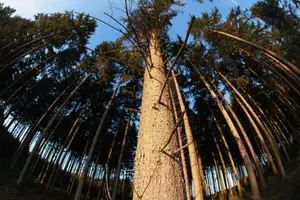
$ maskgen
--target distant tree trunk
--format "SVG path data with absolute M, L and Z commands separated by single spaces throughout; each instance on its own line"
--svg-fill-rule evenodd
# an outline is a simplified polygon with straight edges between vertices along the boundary
M 33 148 L 32 151 L 27 160 L 17 181 L 17 185 L 21 185 L 24 180 L 26 174 L 32 160 L 36 154 L 40 144 L 46 135 L 51 126 L 54 122 L 57 117 L 61 112 L 64 107 L 69 101 L 73 96 L 82 84 L 89 78 L 91 74 L 90 74 L 84 78 L 81 82 L 71 93 L 67 98 L 61 105 L 57 110 L 53 117 L 52 117 L 50 121 L 43 131 L 40 136 L 37 140 L 36 143 Z
M 268 55 L 269 55 L 277 59 L 283 64 L 287 66 L 292 69 L 292 70 L 298 74 L 298 77 L 300 74 L 300 69 L 296 67 L 296 66 L 289 62 L 287 60 L 273 52 L 267 49 L 266 49 L 259 45 L 255 44 L 254 43 L 243 39 L 228 33 L 216 30 L 211 30 L 214 32 L 231 38 L 242 42 L 247 44 L 258 49 L 262 51 Z
M 221 103 L 218 97 L 206 80 L 203 75 L 200 74 L 199 69 L 198 71 L 196 67 L 194 67 L 201 80 L 202 80 L 206 87 L 209 91 L 212 96 L 216 101 L 217 105 L 228 125 L 231 131 L 231 132 L 235 139 L 240 153 L 243 159 L 245 165 L 247 169 L 249 179 L 251 184 L 252 194 L 252 198 L 257 200 L 260 199 L 260 194 L 258 186 L 255 175 L 249 156 L 245 147 L 242 141 L 236 128 L 227 112 L 224 107 Z
M 224 185 L 220 172 L 218 164 L 215 158 L 215 156 L 213 152 L 212 151 L 212 155 L 213 159 L 216 172 L 217 176 L 218 183 L 221 194 L 223 194 L 225 189 L 224 186 Z
M 83 171 L 81 176 L 79 182 L 76 192 L 74 200 L 80 200 L 82 192 L 83 187 L 85 182 L 85 178 L 86 178 L 88 172 L 89 166 L 92 160 L 93 154 L 94 153 L 97 142 L 100 135 L 105 121 L 111 106 L 116 95 L 120 85 L 122 82 L 123 77 L 121 75 L 121 77 L 112 95 L 105 111 L 103 115 L 102 116 L 101 121 L 98 127 L 94 137 L 93 140 L 87 159 L 85 163 Z
M 80 181 L 80 171 L 81 167 L 83 164 L 83 159 L 88 149 L 89 143 L 90 142 L 87 142 L 84 150 L 80 158 L 80 161 L 78 163 L 78 167 L 77 167 L 75 172 L 72 178 L 71 178 L 69 186 L 67 191 L 68 191 L 69 196 L 71 195 L 74 183 L 76 178 L 75 177 L 78 173 L 78 178 Z
M 252 108 L 244 98 L 231 83 L 222 73 L 218 72 L 218 73 L 226 82 L 232 89 L 236 94 L 243 102 L 251 113 L 260 127 L 263 131 L 264 132 L 269 144 L 271 147 L 273 151 L 279 167 L 279 168 L 283 179 L 285 176 L 285 172 L 280 156 L 278 152 L 278 149 L 275 144 L 265 127 L 257 115 Z
M 49 189 L 50 185 L 51 185 L 51 189 L 53 187 L 55 183 L 55 179 L 56 179 L 58 173 L 55 173 L 55 171 L 59 170 L 64 161 L 68 151 L 73 139 L 75 136 L 80 126 L 78 126 L 77 130 L 74 131 L 74 134 L 73 131 L 77 125 L 79 121 L 80 116 L 81 116 L 84 111 L 84 108 L 83 108 L 74 122 L 67 136 L 64 140 L 64 142 L 62 146 L 60 153 L 59 151 L 59 156 L 57 164 L 54 164 L 51 174 L 51 175 L 48 181 L 47 185 L 47 189 Z M 63 154 L 63 151 L 66 147 L 66 152 L 67 153 Z M 52 182 L 52 178 L 53 180 L 53 184 L 50 183 Z M 68 145 L 69 138 L 70 140 L 69 144 Z M 70 139 L 71 135 L 73 137 Z M 61 163 L 60 162 L 59 164 L 60 160 L 62 160 Z M 53 178 L 54 174 L 56 176 Z M 73 135 L 71 134 L 73 133 Z
M 264 188 L 266 187 L 266 183 L 264 178 L 261 166 L 259 160 L 258 160 L 256 155 L 252 144 L 244 128 L 239 119 L 235 113 L 232 108 L 227 101 L 222 93 L 218 90 L 217 91 L 219 95 L 225 103 L 226 106 L 233 118 L 236 122 L 243 136 L 244 137 L 250 151 L 252 158 L 254 162 L 260 178 L 261 183 Z M 216 90 L 217 89 L 216 87 L 212 82 L 212 84 Z
M 14 168 L 18 161 L 21 154 L 22 151 L 23 153 L 24 148 L 27 147 L 34 136 L 35 135 L 35 131 L 38 127 L 42 121 L 49 112 L 54 106 L 59 99 L 65 94 L 66 90 L 64 90 L 48 108 L 46 112 L 40 117 L 38 122 L 36 123 L 34 127 L 31 128 L 26 136 L 24 141 L 21 143 L 14 156 L 13 161 L 11 165 L 10 170 L 12 170 Z
M 215 137 L 214 138 L 214 139 L 218 152 L 220 159 L 222 165 L 223 171 L 225 175 L 224 182 L 226 177 L 226 179 L 231 196 L 233 194 L 232 191 L 232 187 L 229 180 L 227 167 L 226 166 L 223 156 L 217 141 Z M 225 185 L 226 187 L 226 184 Z
M 183 141 L 181 132 L 179 126 L 177 129 L 177 134 L 179 143 L 179 147 L 181 148 L 180 152 L 182 165 L 184 178 L 185 182 L 185 186 L 186 192 L 187 200 L 191 200 L 191 198 L 190 187 L 188 174 L 186 160 L 184 152 L 184 149 L 182 149 L 183 145 Z M 175 122 L 178 123 L 178 114 L 176 108 L 174 97 L 171 88 L 170 90 L 170 94 L 172 102 L 173 110 L 175 118 Z
M 97 157 L 95 162 L 95 166 L 93 172 L 91 176 L 91 180 L 89 184 L 88 190 L 86 195 L 86 199 L 90 197 L 90 193 L 93 183 L 94 182 L 97 170 L 98 162 L 101 154 L 99 153 L 101 153 L 102 145 L 100 145 L 100 149 Z
M 142 198 L 143 200 L 162 199 L 168 200 L 175 199 L 180 200 L 185 199 L 183 177 L 180 164 L 171 157 L 167 155 L 178 148 L 178 144 L 174 136 L 169 143 L 170 134 L 172 134 L 175 126 L 171 110 L 170 99 L 168 92 L 168 85 L 163 88 L 164 83 L 166 83 L 167 79 L 160 50 L 160 43 L 159 34 L 154 31 L 156 30 L 150 30 L 152 31 L 149 44 L 150 56 L 148 59 L 148 63 L 150 63 L 145 70 L 144 75 L 144 79 L 142 101 L 142 105 L 140 117 L 140 125 L 137 148 L 135 159 L 135 167 L 134 188 L 133 199 L 138 200 Z M 162 151 L 162 148 L 167 144 L 167 148 Z
M 118 191 L 118 186 L 119 178 L 121 170 L 123 157 L 124 152 L 127 138 L 127 135 L 129 130 L 131 117 L 132 111 L 129 111 L 128 120 L 126 125 L 125 132 L 123 138 L 122 144 L 119 157 L 117 168 L 115 176 L 115 179 L 113 185 L 112 196 L 112 200 L 116 200 L 116 196 Z
M 226 148 L 228 154 L 229 160 L 231 164 L 235 177 L 237 183 L 237 187 L 240 198 L 241 197 L 243 196 L 242 191 L 242 189 L 238 175 L 236 166 L 231 153 L 227 142 L 225 138 L 222 130 L 217 120 L 213 114 L 213 119 L 216 124 L 218 130 L 221 136 L 222 142 L 223 140 L 224 145 Z

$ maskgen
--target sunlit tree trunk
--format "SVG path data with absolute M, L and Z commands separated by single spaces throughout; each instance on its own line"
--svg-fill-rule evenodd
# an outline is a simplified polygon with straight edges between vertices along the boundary
M 197 152 L 193 136 L 192 131 L 184 102 L 176 76 L 174 72 L 174 70 L 172 70 L 172 74 L 179 103 L 181 111 L 181 112 L 185 112 L 183 117 L 183 121 L 186 135 L 187 144 L 191 144 L 189 145 L 188 146 L 189 158 L 190 160 L 191 170 L 194 186 L 194 193 L 195 199 L 203 199 L 203 184 L 202 180 L 204 175 L 203 174 L 203 169 L 200 170 L 198 159 L 199 157 L 199 159 L 202 164 L 200 156 L 200 154 L 198 158 Z
M 183 147 L 183 141 L 181 132 L 179 126 L 177 129 L 178 142 L 179 140 L 180 153 L 182 165 L 184 178 L 185 182 L 185 186 L 186 192 L 187 200 L 191 200 L 191 198 L 190 187 L 188 174 L 186 160 Z M 178 114 L 176 109 L 175 100 L 171 89 L 170 88 L 170 93 L 172 101 L 173 110 L 175 118 L 175 122 L 178 123 Z
M 242 157 L 245 165 L 247 169 L 249 179 L 251 184 L 252 194 L 252 198 L 255 199 L 260 199 L 260 194 L 258 186 L 255 175 L 249 156 L 245 147 L 242 141 L 236 128 L 227 112 L 221 103 L 218 97 L 206 80 L 202 74 L 194 67 L 201 80 L 202 80 L 206 87 L 209 91 L 212 96 L 216 101 L 217 105 L 228 125 L 231 131 L 231 132 L 235 139 L 239 150 Z
M 219 95 L 225 103 L 226 107 L 229 111 L 233 118 L 236 122 L 243 136 L 244 137 L 250 151 L 251 155 L 256 167 L 258 174 L 260 178 L 261 183 L 263 187 L 266 187 L 266 183 L 264 178 L 261 166 L 259 161 L 256 155 L 252 144 L 244 128 L 239 119 L 235 113 L 232 108 L 227 101 L 222 93 L 218 90 L 217 91 Z M 214 88 L 217 89 L 215 85 L 213 83 Z
M 171 154 L 171 152 L 177 149 L 178 145 L 175 136 L 168 142 L 175 126 L 171 110 L 170 99 L 168 92 L 168 84 L 164 89 L 163 84 L 167 79 L 160 50 L 160 44 L 159 37 L 156 32 L 152 32 L 149 45 L 150 53 L 151 58 L 147 58 L 151 66 L 147 66 L 149 71 L 145 68 L 142 101 L 142 105 L 140 117 L 140 125 L 137 148 L 135 159 L 135 169 L 134 186 L 133 199 L 138 200 L 142 198 L 144 200 L 149 200 L 160 199 L 171 200 L 175 199 L 180 200 L 185 199 L 183 177 L 180 164 L 167 154 Z M 160 95 L 163 88 L 164 90 L 160 100 Z M 166 148 L 162 149 L 166 144 L 168 144 Z
M 285 176 L 285 171 L 279 154 L 276 146 L 274 142 L 270 136 L 268 132 L 257 115 L 252 108 L 241 94 L 237 90 L 231 83 L 222 73 L 218 72 L 218 73 L 226 82 L 230 87 L 242 101 L 246 106 L 251 113 L 254 118 L 258 124 L 265 134 L 267 140 L 273 151 L 277 162 L 281 173 L 283 179 Z

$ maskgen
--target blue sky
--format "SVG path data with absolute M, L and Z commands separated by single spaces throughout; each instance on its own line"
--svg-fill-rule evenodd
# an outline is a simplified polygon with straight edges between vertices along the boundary
M 33 18 L 34 14 L 43 12 L 44 13 L 63 12 L 67 10 L 73 10 L 79 12 L 84 12 L 108 22 L 113 25 L 117 25 L 113 21 L 103 14 L 104 11 L 118 19 L 125 14 L 117 8 L 123 9 L 124 5 L 124 0 L 0 0 L 0 1 L 16 9 L 18 15 L 29 18 Z M 175 39 L 177 35 L 185 36 L 187 25 L 191 15 L 200 16 L 202 12 L 210 12 L 215 6 L 219 9 L 223 16 L 227 15 L 230 8 L 239 5 L 243 8 L 248 8 L 256 2 L 256 0 L 214 0 L 212 4 L 207 0 L 205 0 L 205 4 L 200 4 L 192 0 L 181 0 L 187 5 L 179 10 L 183 11 L 172 21 L 173 26 L 170 31 L 170 36 Z M 93 37 L 91 38 L 89 46 L 92 47 L 106 40 L 113 40 L 121 35 L 117 31 L 113 30 L 105 25 L 98 22 L 98 27 Z

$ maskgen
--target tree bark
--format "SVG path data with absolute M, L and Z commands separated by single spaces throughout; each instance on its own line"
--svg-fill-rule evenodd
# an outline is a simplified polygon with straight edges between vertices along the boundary
M 134 189 L 133 199 L 136 200 L 140 199 L 147 200 L 163 199 L 168 200 L 176 199 L 181 200 L 185 199 L 183 177 L 181 172 L 180 165 L 175 159 L 167 155 L 178 148 L 178 145 L 175 137 L 172 138 L 170 142 L 168 142 L 174 126 L 175 126 L 171 110 L 170 101 L 170 97 L 168 93 L 168 84 L 164 89 L 163 86 L 167 79 L 160 50 L 160 44 L 159 37 L 156 32 L 152 32 L 149 45 L 151 59 L 150 57 L 148 61 L 153 65 L 147 66 L 149 70 L 145 69 L 141 112 L 140 117 L 140 125 L 137 148 L 135 159 L 135 166 Z M 166 145 L 168 143 L 167 148 L 162 153 L 162 147 Z
M 183 145 L 182 135 L 179 126 L 177 129 L 177 135 L 179 143 L 181 159 L 182 164 L 183 172 L 184 177 L 185 185 L 187 200 L 191 200 L 191 198 L 190 187 L 188 174 L 186 160 L 184 152 L 184 149 L 182 149 Z M 173 110 L 175 118 L 175 122 L 178 123 L 178 114 L 176 108 L 174 97 L 171 88 L 170 90 L 170 94 L 172 102 Z
M 185 112 L 183 118 L 184 126 L 186 135 L 187 143 L 190 144 L 188 147 L 189 156 L 191 168 L 191 170 L 194 186 L 194 192 L 195 200 L 202 200 L 203 198 L 203 183 L 205 182 L 202 182 L 203 176 L 203 170 L 201 173 L 198 160 L 199 157 L 200 161 L 201 161 L 200 155 L 197 155 L 197 152 L 192 131 L 184 102 L 176 76 L 174 72 L 174 70 L 172 70 L 172 74 L 174 82 L 178 100 L 180 106 L 181 112 Z

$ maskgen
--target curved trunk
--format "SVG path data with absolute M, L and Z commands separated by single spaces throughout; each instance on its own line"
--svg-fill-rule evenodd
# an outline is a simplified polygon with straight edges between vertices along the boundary
M 38 149 L 40 144 L 46 135 L 51 126 L 54 122 L 55 120 L 61 112 L 64 107 L 69 101 L 73 96 L 79 88 L 88 78 L 92 74 L 90 74 L 84 78 L 81 82 L 71 93 L 58 109 L 50 121 L 41 134 L 37 140 L 32 150 L 32 152 L 29 156 L 26 162 L 18 179 L 17 184 L 20 185 L 21 185 L 24 180 L 26 174 L 30 164 Z
M 144 80 L 142 100 L 142 105 L 140 117 L 140 125 L 137 148 L 135 159 L 135 166 L 134 189 L 133 199 L 137 200 L 142 198 L 143 200 L 162 199 L 168 200 L 175 199 L 181 200 L 185 199 L 183 177 L 180 164 L 170 156 L 171 152 L 178 148 L 178 144 L 175 137 L 173 137 L 169 140 L 175 126 L 170 104 L 170 97 L 168 93 L 168 85 L 163 89 L 163 83 L 166 83 L 167 79 L 160 50 L 160 43 L 158 35 L 152 33 L 149 46 L 151 56 L 148 61 L 153 64 L 151 66 L 147 66 L 151 71 L 148 72 L 146 67 L 144 74 Z M 166 146 L 167 143 L 167 147 L 162 152 L 162 147 Z
M 201 160 L 200 156 L 198 157 L 196 147 L 194 142 L 194 138 L 192 132 L 192 131 L 184 102 L 179 86 L 176 75 L 175 76 L 174 70 L 172 70 L 172 74 L 174 82 L 178 100 L 180 106 L 181 112 L 185 112 L 183 117 L 184 127 L 186 135 L 186 139 L 188 144 L 188 149 L 190 162 L 191 170 L 194 186 L 194 188 L 195 200 L 198 200 L 203 199 L 203 183 L 205 182 L 202 182 L 203 177 L 203 173 L 202 169 L 200 172 L 199 161 L 198 163 L 198 158 Z
M 243 159 L 243 161 L 246 167 L 251 185 L 252 193 L 252 198 L 255 199 L 260 199 L 260 194 L 258 186 L 255 175 L 249 156 L 245 147 L 242 141 L 236 128 L 227 112 L 221 103 L 219 99 L 216 94 L 206 80 L 203 75 L 201 75 L 199 71 L 194 67 L 201 80 L 202 80 L 206 87 L 209 91 L 212 96 L 216 101 L 217 105 L 230 129 L 232 134 L 235 139 L 238 146 L 239 151 Z M 241 194 L 240 189 L 239 187 L 239 194 Z
M 256 155 L 252 144 L 244 128 L 239 119 L 228 102 L 225 98 L 223 94 L 218 90 L 217 91 L 219 95 L 225 103 L 226 108 L 228 109 L 233 118 L 237 124 L 242 134 L 245 139 L 246 143 L 247 144 L 250 151 L 251 155 L 256 167 L 258 174 L 260 178 L 260 181 L 262 185 L 265 189 L 266 185 L 266 183 L 264 178 L 262 168 L 260 163 Z M 215 85 L 213 83 L 214 88 L 217 89 Z
M 287 60 L 273 52 L 269 50 L 264 48 L 261 46 L 251 42 L 238 37 L 228 33 L 216 30 L 213 30 L 211 31 L 228 37 L 229 37 L 247 44 L 258 49 L 271 56 L 274 57 L 280 61 L 280 63 L 281 63 L 287 66 L 292 69 L 292 70 L 298 74 L 299 77 L 300 73 L 300 69 L 291 63 L 287 61 Z
M 279 167 L 282 177 L 283 179 L 285 176 L 285 172 L 279 153 L 278 155 L 278 150 L 271 137 L 265 127 L 262 123 L 257 115 L 252 108 L 240 93 L 222 73 L 218 72 L 219 75 L 223 78 L 236 94 L 243 102 L 251 113 L 260 127 L 263 131 L 264 132 L 269 144 L 271 147 L 273 151 Z
M 118 191 L 118 185 L 120 173 L 122 165 L 123 156 L 125 148 L 127 137 L 128 132 L 130 124 L 130 122 L 132 111 L 129 112 L 128 120 L 126 126 L 125 132 L 123 138 L 122 144 L 118 161 L 117 170 L 116 169 L 115 179 L 113 185 L 112 196 L 112 200 L 116 200 L 116 196 Z

